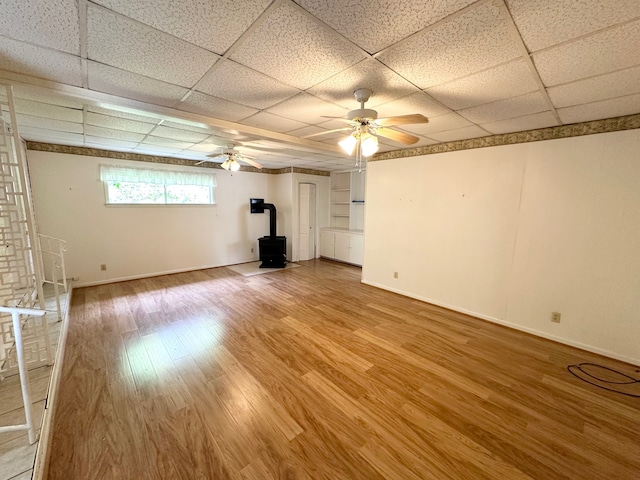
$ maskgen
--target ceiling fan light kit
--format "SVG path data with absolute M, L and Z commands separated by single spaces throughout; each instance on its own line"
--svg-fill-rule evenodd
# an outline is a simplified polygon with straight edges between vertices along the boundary
M 221 168 L 232 171 L 238 171 L 240 168 L 240 164 L 232 157 L 234 156 L 230 156 L 221 164 Z

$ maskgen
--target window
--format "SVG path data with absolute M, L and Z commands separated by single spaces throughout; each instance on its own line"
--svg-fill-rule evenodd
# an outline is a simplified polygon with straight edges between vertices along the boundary
M 211 173 L 199 173 L 153 169 L 145 169 L 108 165 L 100 165 L 100 178 L 105 184 L 106 204 L 158 204 L 162 205 L 171 204 L 215 204 L 214 190 L 216 183 L 215 175 Z

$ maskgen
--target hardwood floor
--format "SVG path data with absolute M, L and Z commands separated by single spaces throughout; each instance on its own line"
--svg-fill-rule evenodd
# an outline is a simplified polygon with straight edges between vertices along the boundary
M 247 277 L 219 268 L 74 290 L 49 474 L 49 479 L 367 479 L 640 479 L 640 400 L 599 389 L 569 375 L 567 365 L 590 360 L 638 377 L 637 368 L 360 284 L 360 269 L 327 261 L 302 262 L 302 268 Z

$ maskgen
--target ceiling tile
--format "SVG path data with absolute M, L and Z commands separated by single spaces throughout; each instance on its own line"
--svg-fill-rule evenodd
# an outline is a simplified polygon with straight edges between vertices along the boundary
M 457 110 L 516 96 L 534 91 L 538 89 L 534 76 L 525 61 L 517 60 L 463 78 L 427 89 L 427 93 L 452 109 Z
M 202 133 L 210 135 L 214 130 L 213 128 L 201 123 L 191 122 L 184 121 L 180 119 L 175 119 L 174 121 L 166 120 L 162 121 L 162 126 L 168 127 L 185 131 L 193 132 L 198 133 Z
M 90 136 L 101 137 L 107 139 L 122 140 L 132 142 L 141 142 L 146 135 L 138 133 L 112 129 L 90 125 L 85 126 L 85 135 Z
M 126 146 L 112 140 L 107 144 L 85 140 L 84 145 L 86 147 L 100 150 L 104 150 L 120 152 L 132 152 L 134 147 Z
M 520 57 L 520 52 L 501 14 L 501 7 L 493 1 L 481 5 L 449 20 L 441 23 L 414 36 L 383 52 L 378 59 L 422 89 L 443 83 L 496 65 Z
M 101 115 L 105 115 L 122 119 L 132 120 L 137 122 L 157 124 L 160 120 L 153 116 L 148 116 L 135 114 L 128 111 L 121 111 L 119 106 L 115 105 L 107 105 L 103 103 L 101 107 L 90 105 L 86 106 L 87 111 Z
M 627 115 L 634 114 L 640 112 L 640 94 L 636 94 L 627 96 L 581 105 L 558 109 L 558 113 L 564 124 L 595 120 Z
M 79 123 L 83 123 L 83 113 L 82 109 L 77 109 L 69 108 L 17 98 L 14 100 L 16 113 L 28 114 L 33 116 L 42 117 Z
M 222 61 L 218 66 L 198 84 L 197 89 L 204 93 L 260 109 L 264 109 L 291 97 L 300 91 L 246 67 L 231 61 Z
M 80 58 L 57 51 L 31 45 L 0 36 L 0 70 L 4 70 L 71 85 L 82 86 L 82 78 Z
M 243 124 L 253 126 L 278 132 L 284 132 L 301 128 L 307 125 L 304 123 L 289 119 L 265 112 L 261 112 L 242 121 Z
M 533 54 L 533 60 L 544 83 L 548 87 L 614 71 L 640 64 L 640 20 L 610 29 L 555 47 Z
M 258 111 L 255 109 L 234 103 L 198 92 L 192 92 L 187 99 L 181 102 L 177 107 L 178 109 L 225 120 L 237 122 L 238 120 L 248 117 Z
M 134 142 L 122 140 L 118 140 L 110 138 L 106 138 L 89 135 L 85 135 L 85 141 L 88 146 L 92 145 L 97 146 L 101 146 L 95 148 L 117 148 L 130 149 L 135 148 L 138 144 L 138 142 Z
M 14 85 L 13 88 L 14 98 L 19 99 L 23 99 L 45 104 L 53 105 L 82 110 L 83 108 L 83 103 L 79 100 L 72 98 L 68 98 L 59 94 L 58 93 L 44 90 L 35 90 L 28 85 Z
M 88 69 L 89 89 L 139 101 L 164 106 L 173 106 L 189 91 L 184 88 L 130 72 L 94 62 L 89 62 Z
M 523 116 L 551 109 L 541 92 L 533 92 L 531 93 L 508 99 L 478 106 L 458 111 L 458 113 L 473 123 L 488 123 Z
M 554 105 L 558 108 L 592 102 L 631 94 L 640 93 L 640 66 L 583 80 L 549 88 L 547 91 Z
M 178 140 L 148 135 L 143 141 L 140 145 L 141 148 L 151 148 L 148 146 L 159 146 L 181 150 L 191 148 L 194 144 L 194 142 L 186 142 Z
M 198 152 L 207 154 L 211 153 L 215 151 L 219 151 L 220 148 L 226 146 L 219 143 L 226 143 L 224 142 L 204 142 L 202 143 L 195 144 L 187 149 L 193 152 Z M 232 144 L 234 142 L 230 141 L 228 143 Z
M 417 113 L 421 114 L 429 118 L 452 112 L 449 108 L 445 107 L 428 95 L 423 92 L 416 92 L 416 93 L 382 105 L 378 106 L 379 114 L 381 118 L 385 117 L 403 115 Z
M 295 0 L 298 4 L 368 52 L 373 54 L 471 4 L 476 0 L 404 0 L 400 2 L 391 2 L 383 0 L 375 0 L 364 2 L 359 2 L 339 0 L 331 0 L 320 2 L 316 0 Z
M 182 0 L 178 2 L 171 0 L 95 0 L 93 2 L 101 5 L 194 44 L 220 54 L 224 53 L 257 18 L 271 2 L 271 0 L 219 0 L 214 2 L 197 0 Z
M 529 130 L 556 126 L 559 124 L 555 117 L 551 111 L 547 111 L 515 118 L 487 123 L 481 125 L 483 128 L 494 134 L 499 134 Z
M 429 123 L 412 125 L 403 125 L 402 129 L 414 134 L 431 136 L 432 133 L 441 132 L 447 130 L 453 130 L 472 125 L 472 123 L 456 113 L 451 113 L 435 117 L 429 119 Z
M 77 0 L 49 0 L 45 2 L 41 0 L 22 0 L 18 1 L 5 1 L 0 4 L 0 31 L 4 35 L 19 40 L 59 50 L 76 55 L 80 54 L 78 11 Z
M 168 127 L 163 124 L 154 128 L 151 134 L 154 136 L 194 143 L 202 141 L 206 139 L 210 136 L 210 133 L 200 133 L 181 129 L 177 129 Z
M 354 96 L 354 90 L 361 88 L 367 88 L 373 92 L 369 100 L 366 104 L 366 108 L 373 108 L 380 104 L 392 101 L 418 91 L 416 87 L 376 60 L 372 59 L 367 59 L 319 84 L 310 89 L 309 92 L 323 99 L 343 106 L 350 109 L 357 109 L 359 105 Z
M 281 3 L 243 42 L 231 55 L 232 59 L 283 82 L 301 89 L 306 89 L 349 67 L 365 57 L 365 53 L 309 16 L 298 7 L 288 3 Z
M 19 126 L 19 133 L 22 138 L 28 141 L 34 141 L 57 144 L 76 145 L 83 145 L 84 137 L 81 133 L 72 133 L 54 130 L 49 130 L 35 127 Z
M 635 18 L 640 17 L 640 3 L 636 0 L 581 0 L 577 2 L 573 0 L 507 0 L 508 7 L 522 37 L 529 51 L 534 52 L 553 45 Z
M 310 125 L 299 129 L 288 131 L 288 134 L 301 138 L 310 135 L 318 134 L 327 131 L 326 129 L 318 127 L 314 125 Z M 318 140 L 314 136 L 313 140 Z
M 473 125 L 473 126 L 466 127 L 459 129 L 453 130 L 449 130 L 445 132 L 441 132 L 429 135 L 433 139 L 443 142 L 455 141 L 459 140 L 475 138 L 482 137 L 489 135 L 488 133 L 481 128 L 477 126 Z
M 160 156 L 175 156 L 182 150 L 179 148 L 174 148 L 144 144 L 139 144 L 133 151 L 137 153 L 149 155 Z
M 26 127 L 33 127 L 50 130 L 73 133 L 83 133 L 83 127 L 82 123 L 72 122 L 21 114 L 17 114 L 16 116 L 19 128 Z
M 195 152 L 190 150 L 182 150 L 176 155 L 182 158 L 200 161 L 206 159 L 206 155 L 203 154 L 199 152 Z
M 325 116 L 346 117 L 347 109 L 329 102 L 327 102 L 307 93 L 301 93 L 296 96 L 281 103 L 269 109 L 268 112 L 287 118 L 308 123 L 317 123 L 324 122 L 328 119 L 321 117 Z
M 188 87 L 192 87 L 217 60 L 218 56 L 206 50 L 167 34 L 156 30 L 89 3 L 88 10 L 88 51 L 89 59 L 104 63 L 129 71 L 170 83 Z
M 86 112 L 86 121 L 87 125 L 93 125 L 118 130 L 122 130 L 136 133 L 147 134 L 152 130 L 155 124 L 151 123 L 141 122 L 113 116 L 96 114 L 91 112 Z

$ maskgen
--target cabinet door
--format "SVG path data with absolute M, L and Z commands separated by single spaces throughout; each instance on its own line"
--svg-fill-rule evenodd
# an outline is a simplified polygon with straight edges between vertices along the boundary
M 353 264 L 361 266 L 363 265 L 364 243 L 364 235 L 352 234 L 350 237 L 350 256 L 348 261 Z
M 346 262 L 350 262 L 350 235 L 347 233 L 334 233 L 334 246 L 335 254 L 334 258 L 338 260 Z
M 321 230 L 320 233 L 320 255 L 324 257 L 334 258 L 334 232 L 327 231 Z

